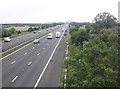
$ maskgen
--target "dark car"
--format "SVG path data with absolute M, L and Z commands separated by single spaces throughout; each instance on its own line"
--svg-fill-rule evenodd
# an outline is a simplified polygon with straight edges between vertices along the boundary
M 68 34 L 65 32 L 64 35 L 65 36 Z

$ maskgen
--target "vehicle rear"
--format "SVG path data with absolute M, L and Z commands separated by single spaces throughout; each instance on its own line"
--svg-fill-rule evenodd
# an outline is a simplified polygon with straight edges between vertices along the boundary
M 53 34 L 51 33 L 48 34 L 48 39 L 52 39 L 53 38 Z
M 60 38 L 60 32 L 56 32 L 56 38 Z
M 35 44 L 39 43 L 39 39 L 36 39 L 32 42 Z

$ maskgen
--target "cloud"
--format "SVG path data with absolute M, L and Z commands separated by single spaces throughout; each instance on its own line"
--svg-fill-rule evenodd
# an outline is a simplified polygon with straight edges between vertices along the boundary
M 51 22 L 58 21 L 56 22 L 63 21 L 77 21 L 82 22 L 87 21 L 91 22 L 96 15 L 101 12 L 109 12 L 115 16 L 117 17 L 118 15 L 117 8 L 118 10 L 118 1 L 112 0 L 3 0 L 1 1 L 0 10 L 1 14 L 0 15 L 0 20 L 2 23 L 9 22 L 44 22 Z

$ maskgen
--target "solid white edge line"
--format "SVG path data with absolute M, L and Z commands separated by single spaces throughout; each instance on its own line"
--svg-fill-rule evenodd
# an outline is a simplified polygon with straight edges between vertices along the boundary
M 31 43 L 32 45 L 32 42 L 28 44 L 15 51 L 11 53 L 4 57 L 0 58 L 0 60 L 4 60 L 2 59 L 6 58 L 11 55 L 24 48 L 30 45 Z M 42 37 L 39 39 L 45 38 L 43 37 L 48 36 L 46 35 Z
M 33 89 L 37 89 L 36 88 L 38 85 L 44 73 L 47 68 L 49 63 L 51 62 L 49 61 L 53 58 L 52 57 L 56 50 L 62 38 L 64 33 L 63 33 L 61 38 L 60 39 L 57 44 L 50 57 L 47 63 L 44 68 L 37 81 L 35 84 Z
M 17 76 L 11 81 L 13 82 L 19 77 Z

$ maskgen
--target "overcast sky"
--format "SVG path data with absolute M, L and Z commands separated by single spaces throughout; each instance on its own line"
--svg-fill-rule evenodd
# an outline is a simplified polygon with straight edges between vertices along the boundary
M 109 12 L 113 15 L 118 18 L 118 1 L 120 0 L 0 0 L 0 22 L 3 23 L 38 23 L 55 22 L 73 21 L 82 22 L 92 22 L 93 19 L 98 13 L 103 12 Z

